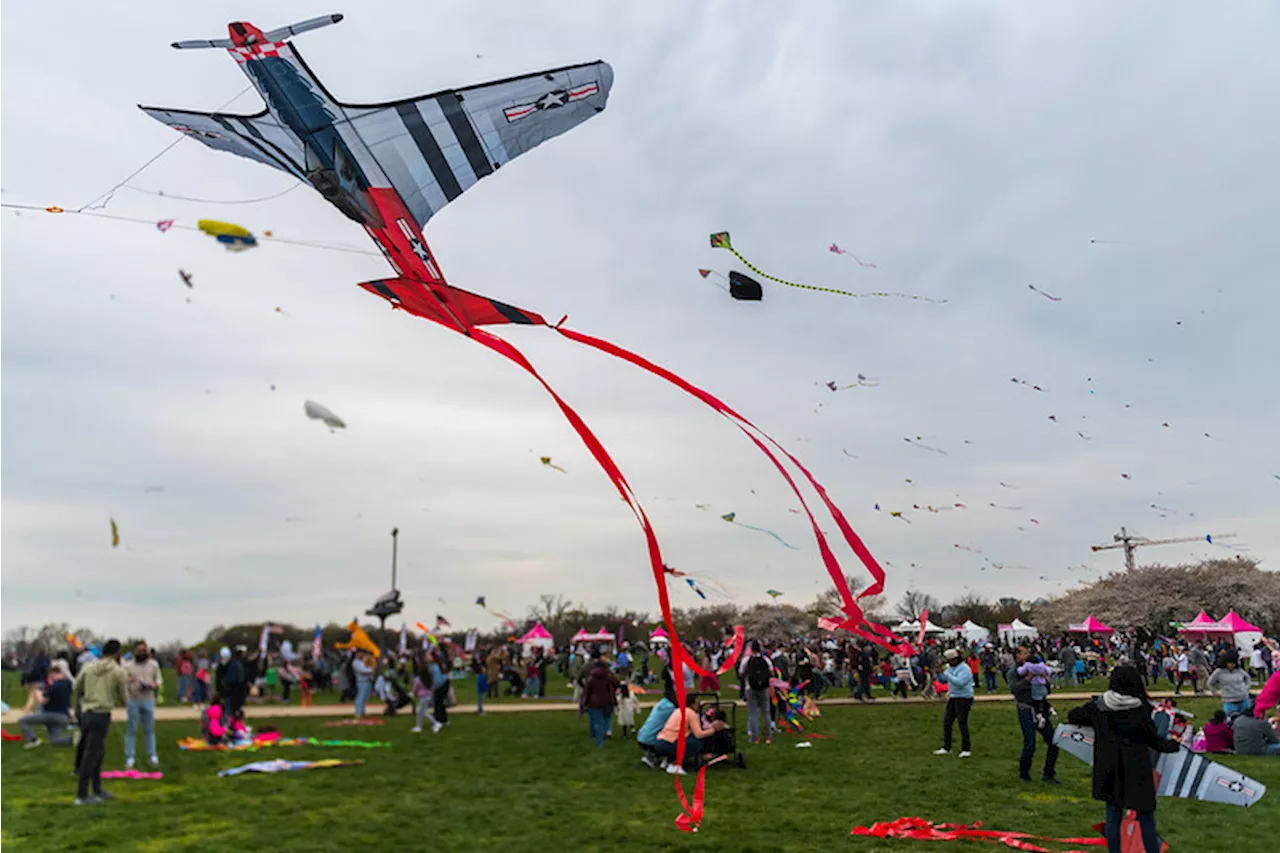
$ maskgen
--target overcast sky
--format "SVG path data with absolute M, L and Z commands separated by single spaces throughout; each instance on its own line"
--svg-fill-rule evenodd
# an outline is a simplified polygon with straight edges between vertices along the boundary
M 944 600 L 968 592 L 1038 598 L 1123 564 L 1120 552 L 1090 553 L 1123 525 L 1155 539 L 1231 532 L 1270 568 L 1280 559 L 1280 378 L 1276 359 L 1280 16 L 1273 4 L 1100 3 L 363 3 L 344 9 L 294 1 L 226 4 L 94 4 L 5 4 L 3 27 L 3 201 L 78 208 L 174 139 L 134 105 L 216 109 L 248 84 L 224 51 L 172 51 L 171 40 L 222 37 L 227 21 L 246 18 L 265 29 L 335 10 L 348 13 L 341 25 L 295 38 L 299 51 L 338 99 L 367 104 L 602 57 L 616 72 L 607 111 L 482 181 L 431 221 L 426 233 L 449 282 L 544 314 L 642 353 L 718 394 L 800 456 L 888 568 L 891 596 L 918 585 Z M 400 527 L 400 579 L 410 623 L 443 614 L 456 626 L 496 624 L 472 602 L 519 614 L 542 593 L 657 612 L 644 544 L 634 520 L 543 391 L 523 372 L 456 334 L 396 312 L 354 285 L 389 272 L 367 236 L 306 186 L 272 201 L 238 206 L 178 201 L 123 188 L 105 212 L 147 220 L 223 218 L 278 237 L 358 248 L 366 255 L 271 243 L 234 255 L 200 233 L 82 217 L 3 211 L 3 628 L 63 620 L 117 634 L 194 641 L 215 623 L 346 621 L 389 587 L 390 528 Z M 501 327 L 599 433 L 647 505 L 669 563 L 720 582 L 744 605 L 775 587 L 800 604 L 828 585 L 816 548 L 778 474 L 730 424 L 660 381 L 536 327 Z M 129 186 L 208 200 L 247 200 L 290 188 L 288 176 L 184 140 Z M 695 271 L 737 267 L 707 236 L 725 228 L 751 262 L 783 278 L 835 288 L 920 293 L 947 304 L 842 297 L 766 284 L 762 303 L 734 302 Z M 1141 559 L 1174 562 L 1233 553 L 1204 543 L 1144 549 Z M 335 433 L 302 415 L 307 398 L 331 407 L 350 427 Z M 853 383 L 859 371 L 880 385 L 831 393 L 821 382 Z M 797 546 L 719 520 L 726 511 Z M 227 109 L 250 114 L 262 106 L 251 92 Z M 876 268 L 826 251 L 833 240 Z M 910 506 L 966 504 L 937 515 Z M 121 547 L 111 548 L 109 517 L 120 524 Z M 683 586 L 672 600 L 699 603 Z

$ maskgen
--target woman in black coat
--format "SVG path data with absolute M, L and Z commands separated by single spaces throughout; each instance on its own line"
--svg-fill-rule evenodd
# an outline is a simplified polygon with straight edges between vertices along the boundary
M 1151 853 L 1157 853 L 1161 847 L 1155 824 L 1156 793 L 1150 750 L 1168 753 L 1176 752 L 1181 748 L 1177 742 L 1159 737 L 1152 719 L 1152 708 L 1138 671 L 1132 665 L 1120 665 L 1111 672 L 1109 691 L 1070 711 L 1067 719 L 1072 724 L 1092 727 L 1095 733 L 1092 796 L 1106 803 L 1105 832 L 1109 853 L 1121 853 L 1120 827 L 1124 811 L 1130 809 L 1136 811 L 1144 848 Z

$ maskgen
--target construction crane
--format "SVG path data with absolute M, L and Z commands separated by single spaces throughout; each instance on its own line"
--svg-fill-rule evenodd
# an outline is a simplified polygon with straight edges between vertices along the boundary
M 1118 533 L 1113 536 L 1113 544 L 1097 545 L 1091 546 L 1091 551 L 1095 552 L 1123 548 L 1125 553 L 1125 562 L 1127 570 L 1132 571 L 1136 568 L 1135 554 L 1136 548 L 1149 546 L 1203 541 L 1213 544 L 1215 539 L 1228 539 L 1236 537 L 1236 533 L 1220 534 L 1209 534 L 1205 536 L 1184 537 L 1154 540 L 1130 534 L 1123 526 Z

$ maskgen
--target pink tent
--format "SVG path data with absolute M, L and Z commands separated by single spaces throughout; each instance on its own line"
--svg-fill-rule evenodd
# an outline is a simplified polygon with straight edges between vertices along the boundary
M 1232 633 L 1232 629 L 1213 619 L 1203 609 L 1194 619 L 1182 626 L 1179 630 L 1179 634 L 1196 634 L 1205 635 L 1213 633 Z
M 552 636 L 539 621 L 524 636 L 520 638 L 518 642 L 522 643 L 531 643 L 537 641 L 552 641 Z
M 670 642 L 668 634 L 663 626 L 658 626 L 649 636 L 650 641 L 655 642 L 666 643 Z
M 1232 610 L 1218 623 L 1232 633 L 1245 633 L 1250 632 L 1257 633 L 1261 633 L 1261 629 L 1245 620 Z
M 1114 629 L 1102 623 L 1093 615 L 1089 615 L 1082 623 L 1075 625 L 1069 625 L 1069 631 L 1075 633 L 1100 634 L 1107 634 L 1114 633 Z
M 571 638 L 571 642 L 577 642 L 584 641 L 588 636 L 588 635 L 584 628 L 580 628 L 580 630 Z

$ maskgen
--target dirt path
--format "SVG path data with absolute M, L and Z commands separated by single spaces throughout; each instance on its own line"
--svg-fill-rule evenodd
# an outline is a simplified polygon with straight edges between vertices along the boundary
M 263 705 L 249 704 L 244 707 L 248 719 L 267 719 L 293 717 L 316 718 L 354 717 L 354 706 L 350 704 L 324 704 L 305 707 L 294 705 L 270 704 Z M 486 705 L 486 714 L 522 713 L 548 711 L 577 711 L 577 705 L 570 701 L 534 700 L 528 702 L 493 704 Z M 935 704 L 940 707 L 945 703 L 941 700 L 926 700 L 915 696 L 905 700 L 882 698 L 870 703 L 861 703 L 853 699 L 840 697 L 821 700 L 823 707 L 865 704 L 872 706 L 891 706 L 901 704 Z M 162 721 L 199 720 L 200 711 L 190 706 L 158 706 L 156 710 L 156 719 Z M 976 702 L 1012 702 L 1012 696 L 1007 693 L 974 696 Z M 1053 693 L 1054 700 L 1084 701 L 1092 697 L 1092 693 Z M 12 710 L 4 714 L 0 722 L 14 725 L 22 715 L 20 710 Z M 450 707 L 449 714 L 473 714 L 477 711 L 473 705 Z M 115 709 L 112 713 L 113 721 L 123 722 L 127 719 L 125 709 Z M 1152 698 L 1174 697 L 1172 692 L 1152 692 Z M 379 706 L 370 702 L 371 716 L 380 716 Z M 655 703 L 647 701 L 640 706 L 645 709 Z

